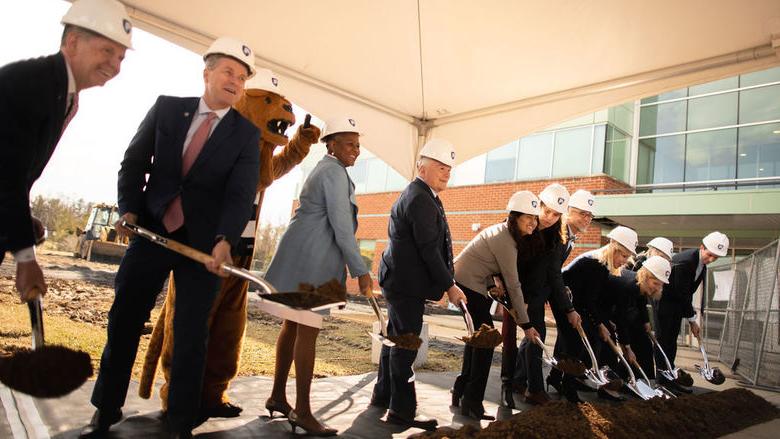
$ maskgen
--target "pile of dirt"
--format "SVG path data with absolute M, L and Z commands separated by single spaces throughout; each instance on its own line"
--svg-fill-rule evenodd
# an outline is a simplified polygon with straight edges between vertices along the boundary
M 86 352 L 72 350 L 63 346 L 51 345 L 46 345 L 35 350 L 25 349 L 19 349 L 11 354 L 0 356 L 0 380 L 9 387 L 35 397 L 47 398 L 64 396 L 82 385 L 93 373 L 90 356 Z
M 411 333 L 396 335 L 388 335 L 388 339 L 395 343 L 398 348 L 409 350 L 417 351 L 422 343 L 421 338 L 415 334 Z
M 461 338 L 465 343 L 475 348 L 490 349 L 494 348 L 502 343 L 502 335 L 498 330 L 488 325 L 483 323 L 477 331 L 471 336 L 465 336 Z
M 546 438 L 554 437 L 632 439 L 638 437 L 671 438 L 704 438 L 717 437 L 780 417 L 780 410 L 762 398 L 745 389 L 730 389 L 726 391 L 687 396 L 669 400 L 655 399 L 648 401 L 634 400 L 621 404 L 595 403 L 575 404 L 555 402 L 517 414 L 506 420 L 492 422 L 483 431 L 469 425 L 460 429 L 440 428 L 435 431 L 410 436 L 417 439 L 466 438 Z
M 303 292 L 313 292 L 327 299 L 330 303 L 335 302 L 345 302 L 347 297 L 347 292 L 344 285 L 339 282 L 335 279 L 332 279 L 327 282 L 315 288 L 313 285 L 305 283 L 299 284 L 299 290 Z

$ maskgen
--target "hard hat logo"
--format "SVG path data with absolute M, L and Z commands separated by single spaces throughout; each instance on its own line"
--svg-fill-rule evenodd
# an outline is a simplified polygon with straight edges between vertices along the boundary
M 274 77 L 273 78 L 272 76 L 271 81 L 274 86 L 278 86 L 278 79 Z
M 565 201 L 563 197 L 559 197 L 557 200 L 557 202 L 559 205 L 563 205 L 564 201 Z
M 455 153 L 456 152 L 452 151 L 451 154 L 450 153 L 452 159 L 454 160 L 455 158 Z
M 533 200 L 531 202 L 532 207 L 535 208 L 539 205 L 538 204 L 537 201 Z
M 126 34 L 130 34 L 132 29 L 132 25 L 129 20 L 125 19 L 123 19 L 123 28 Z
M 722 250 L 724 248 L 723 244 L 718 244 L 717 246 L 718 250 Z
M 666 272 L 665 270 L 665 276 L 668 278 L 670 276 L 671 272 L 667 270 Z
M 592 199 L 588 199 L 588 201 L 587 202 L 589 206 L 593 206 L 594 202 L 594 200 Z
M 349 118 L 351 119 L 348 119 L 348 123 L 352 126 L 355 127 L 356 123 L 353 119 Z
M 251 55 L 251 50 L 245 45 L 243 45 L 242 47 L 242 51 L 246 57 Z

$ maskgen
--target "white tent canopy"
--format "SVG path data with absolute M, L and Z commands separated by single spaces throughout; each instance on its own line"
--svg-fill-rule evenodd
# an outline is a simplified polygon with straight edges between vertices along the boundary
M 530 0 L 394 0 L 390 1 L 356 0 L 309 1 L 305 0 L 123 0 L 137 26 L 200 53 L 218 36 L 229 35 L 246 41 L 257 53 L 256 64 L 279 73 L 287 98 L 321 118 L 342 114 L 358 119 L 366 132 L 362 144 L 408 179 L 413 175 L 415 155 L 426 139 L 435 136 L 450 140 L 457 146 L 459 163 L 516 138 L 567 119 L 641 97 L 780 64 L 780 0 L 560 0 L 549 2 Z

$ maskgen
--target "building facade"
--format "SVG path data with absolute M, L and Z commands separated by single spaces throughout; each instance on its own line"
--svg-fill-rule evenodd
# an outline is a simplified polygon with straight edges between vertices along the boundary
M 542 131 L 521 138 L 458 165 L 453 170 L 449 188 L 441 194 L 451 230 L 456 255 L 480 230 L 504 219 L 507 199 L 517 190 L 530 190 L 538 194 L 548 183 L 559 182 L 570 190 L 587 189 L 597 195 L 597 214 L 593 225 L 577 242 L 573 256 L 601 245 L 608 230 L 617 223 L 637 229 L 641 244 L 656 236 L 667 236 L 680 248 L 697 246 L 703 235 L 718 229 L 731 237 L 734 257 L 749 252 L 780 236 L 780 67 L 683 88 L 578 117 Z M 408 181 L 369 152 L 371 144 L 365 144 L 359 160 L 348 170 L 356 186 L 360 223 L 357 236 L 363 255 L 375 275 L 387 240 L 387 226 L 390 208 Z M 321 144 L 302 164 L 304 179 L 325 151 Z

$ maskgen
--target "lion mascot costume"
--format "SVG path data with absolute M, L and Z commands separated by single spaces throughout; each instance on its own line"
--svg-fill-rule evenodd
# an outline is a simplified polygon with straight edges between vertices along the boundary
M 255 217 L 248 224 L 242 236 L 240 245 L 233 252 L 233 264 L 248 269 L 252 261 L 255 231 L 265 189 L 275 180 L 286 174 L 303 160 L 314 143 L 319 140 L 320 130 L 316 126 L 300 127 L 289 143 L 284 131 L 296 122 L 291 103 L 280 94 L 278 79 L 269 69 L 258 69 L 257 75 L 246 83 L 244 95 L 235 107 L 240 114 L 255 124 L 261 131 L 259 180 L 255 205 Z M 226 393 L 229 383 L 237 375 L 247 316 L 247 281 L 232 276 L 224 279 L 209 318 L 209 340 L 201 403 L 201 412 L 203 417 L 239 417 L 241 408 L 229 402 Z M 173 351 L 173 322 L 176 289 L 171 275 L 166 299 L 154 328 L 144 362 L 138 395 L 146 399 L 150 398 L 158 361 L 161 365 L 165 381 L 160 390 L 160 395 L 163 412 L 167 410 L 168 383 Z M 279 154 L 273 155 L 277 146 L 285 146 Z

